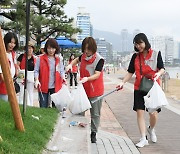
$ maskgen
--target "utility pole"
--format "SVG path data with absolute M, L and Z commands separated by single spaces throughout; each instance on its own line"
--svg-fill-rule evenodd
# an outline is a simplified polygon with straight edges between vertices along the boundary
M 13 115 L 13 116 L 15 123 L 16 128 L 21 131 L 25 131 L 24 128 L 24 127 L 20 111 L 19 105 L 17 101 L 16 95 L 14 87 L 14 85 L 11 75 L 9 64 L 6 53 L 6 51 L 2 35 L 1 26 L 0 29 L 0 63 L 2 70 L 4 78 L 4 80 L 6 87 L 8 95 L 8 97 L 10 104 Z
M 29 33 L 30 17 L 30 0 L 26 0 L 26 55 L 25 70 L 25 79 L 24 90 L 23 105 L 23 111 L 24 115 L 26 113 L 27 99 L 27 78 L 28 62 L 28 47 L 29 37 Z

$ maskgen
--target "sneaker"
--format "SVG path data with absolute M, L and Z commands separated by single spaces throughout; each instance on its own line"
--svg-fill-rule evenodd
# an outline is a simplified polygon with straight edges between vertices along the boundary
M 150 136 L 151 141 L 155 143 L 157 142 L 157 138 L 155 132 L 155 130 L 154 129 L 150 129 L 150 125 L 147 129 L 148 132 Z
M 74 87 L 70 86 L 70 90 L 71 89 Z
M 139 141 L 136 145 L 136 147 L 141 148 L 145 146 L 145 145 L 149 145 L 148 142 L 148 140 L 146 139 L 142 139 L 141 137 L 140 142 Z
M 96 134 L 97 133 L 93 132 L 91 134 L 91 143 L 96 143 L 97 139 L 96 138 Z
M 77 89 L 77 86 L 75 86 L 75 89 Z

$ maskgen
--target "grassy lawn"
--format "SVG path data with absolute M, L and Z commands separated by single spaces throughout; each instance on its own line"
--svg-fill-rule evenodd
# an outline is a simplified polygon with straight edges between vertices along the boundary
M 48 141 L 53 131 L 54 126 L 58 117 L 58 111 L 57 109 L 47 108 L 47 109 L 31 107 L 27 107 L 26 115 L 22 115 L 24 125 L 25 129 L 25 132 L 20 132 L 17 130 L 15 128 L 14 120 L 12 114 L 10 106 L 10 104 L 2 101 L 0 101 L 0 136 L 1 136 L 3 140 L 0 144 L 0 154 L 40 154 Z M 36 119 L 32 117 L 32 115 L 40 117 L 39 118 L 39 120 Z M 21 112 L 22 110 L 22 106 L 20 106 Z

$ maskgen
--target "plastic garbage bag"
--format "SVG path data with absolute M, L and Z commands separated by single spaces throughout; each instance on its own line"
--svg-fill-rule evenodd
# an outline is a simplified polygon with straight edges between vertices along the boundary
M 23 69 L 21 70 L 19 70 L 18 78 L 18 82 L 24 82 L 25 76 L 25 70 Z M 27 71 L 27 82 L 31 82 L 34 83 L 34 71 Z
M 168 102 L 166 97 L 162 89 L 159 84 L 155 81 L 152 88 L 150 90 L 146 96 L 144 96 L 145 106 L 148 110 L 148 112 L 152 113 L 153 112 L 157 110 L 157 109 L 162 107 L 163 106 L 169 105 L 168 104 Z
M 60 112 L 64 110 L 62 109 L 65 108 L 69 106 L 73 100 L 70 93 L 68 88 L 67 85 L 63 84 L 62 87 L 57 93 L 51 94 L 51 99 L 54 103 L 56 107 Z
M 79 83 L 77 87 L 77 89 L 73 89 L 71 92 L 71 95 L 73 99 L 72 103 L 69 105 L 69 109 L 71 113 L 76 114 L 78 114 L 87 110 L 91 108 L 91 105 L 89 100 L 87 96 L 83 86 L 82 83 Z

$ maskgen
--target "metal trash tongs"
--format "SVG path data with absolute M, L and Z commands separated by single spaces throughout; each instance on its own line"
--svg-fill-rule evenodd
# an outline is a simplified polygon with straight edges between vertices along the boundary
M 98 97 L 94 100 L 91 101 L 92 104 L 107 96 L 113 93 L 113 92 L 121 90 L 123 87 L 118 87 L 120 86 L 116 87 L 116 89 L 110 91 L 105 94 Z

